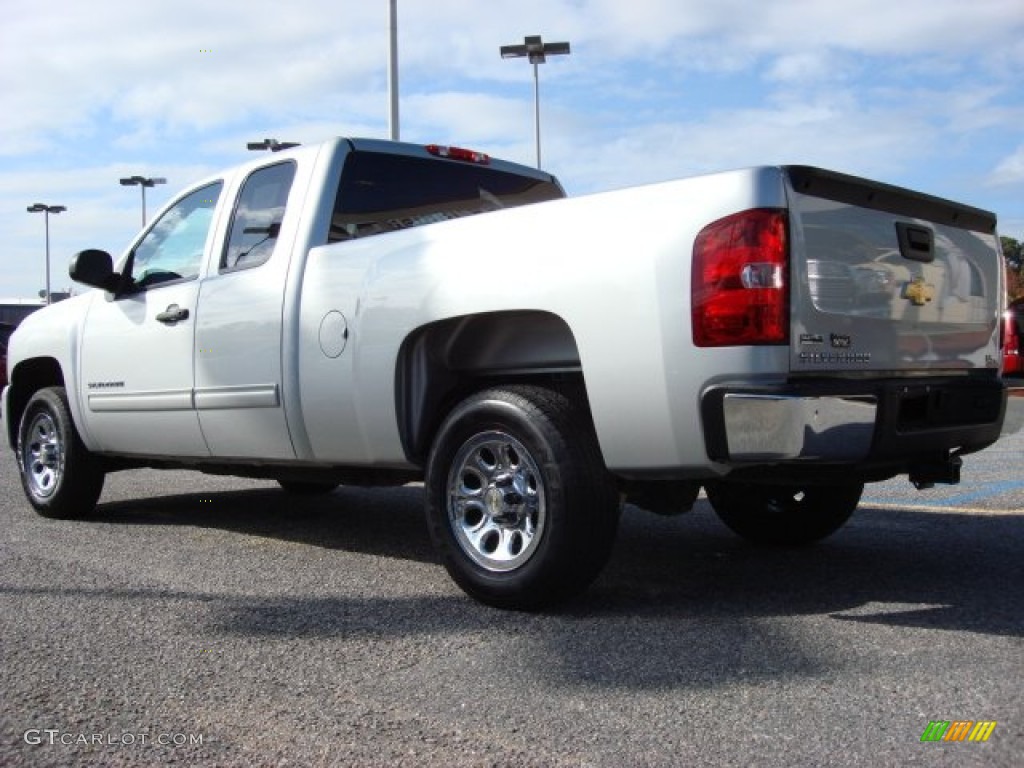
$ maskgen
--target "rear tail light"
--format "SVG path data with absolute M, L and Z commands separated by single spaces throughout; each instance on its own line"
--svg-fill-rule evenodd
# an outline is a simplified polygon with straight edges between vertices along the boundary
M 1003 354 L 1003 372 L 1007 374 L 1024 372 L 1024 358 L 1021 354 L 1021 346 L 1022 338 L 1018 331 L 1016 320 L 1013 311 L 1005 311 L 1003 317 L 1003 322 L 1001 326 L 1001 343 Z
M 712 223 L 701 231 L 695 241 L 691 276 L 693 343 L 702 347 L 788 343 L 789 329 L 787 257 L 788 253 L 786 212 L 778 209 L 753 209 L 736 214 Z

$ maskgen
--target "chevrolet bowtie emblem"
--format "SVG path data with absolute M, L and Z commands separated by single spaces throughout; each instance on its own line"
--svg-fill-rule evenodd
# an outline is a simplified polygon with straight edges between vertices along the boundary
M 903 291 L 903 298 L 910 300 L 916 306 L 923 306 L 934 299 L 935 289 L 933 285 L 925 283 L 923 277 L 916 277 L 914 280 L 906 284 Z

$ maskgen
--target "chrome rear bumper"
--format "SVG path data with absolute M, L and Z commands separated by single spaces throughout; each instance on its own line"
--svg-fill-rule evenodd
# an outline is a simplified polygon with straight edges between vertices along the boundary
M 798 459 L 852 461 L 865 458 L 870 451 L 877 415 L 877 402 L 875 397 L 845 397 L 837 396 L 811 397 L 741 393 L 725 394 L 722 402 L 728 458 L 740 462 L 794 460 Z

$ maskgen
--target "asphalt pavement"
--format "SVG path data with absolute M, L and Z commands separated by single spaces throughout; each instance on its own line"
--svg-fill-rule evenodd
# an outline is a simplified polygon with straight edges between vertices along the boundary
M 137 471 L 111 475 L 94 517 L 76 522 L 42 520 L 24 502 L 10 453 L 0 455 L 0 766 L 678 766 L 1018 766 L 1024 753 L 1024 563 L 1024 436 L 1016 435 L 966 460 L 961 485 L 918 493 L 904 480 L 869 486 L 862 507 L 844 529 L 816 547 L 796 551 L 759 549 L 732 536 L 702 499 L 691 514 L 664 519 L 627 507 L 610 566 L 584 597 L 560 611 L 535 615 L 502 612 L 473 603 L 453 586 L 431 551 L 421 511 L 421 488 L 341 489 L 323 498 L 295 499 L 268 483 L 177 472 Z M 932 721 L 996 722 L 986 742 L 920 740 Z

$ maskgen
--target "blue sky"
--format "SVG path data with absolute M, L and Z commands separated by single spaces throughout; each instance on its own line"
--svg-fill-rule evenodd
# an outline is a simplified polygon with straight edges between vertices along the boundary
M 402 140 L 456 144 L 530 164 L 534 162 L 532 70 L 525 60 L 501 60 L 497 49 L 535 34 L 572 44 L 572 55 L 550 59 L 541 69 L 543 163 L 573 195 L 753 164 L 809 163 L 902 185 L 996 211 L 1002 234 L 1024 240 L 1024 5 L 1016 0 L 583 0 L 398 0 Z M 140 227 L 139 189 L 119 187 L 118 178 L 137 174 L 169 178 L 146 196 L 150 214 L 179 189 L 203 175 L 248 159 L 245 142 L 269 137 L 306 143 L 337 135 L 387 137 L 387 0 L 245 0 L 53 1 L 32 6 L 5 0 L 0 31 L 0 232 L 0 297 L 34 297 L 45 281 L 43 216 L 24 210 L 35 202 L 66 205 L 69 211 L 50 218 L 53 290 L 67 287 L 66 262 L 75 251 L 94 246 L 119 254 Z

